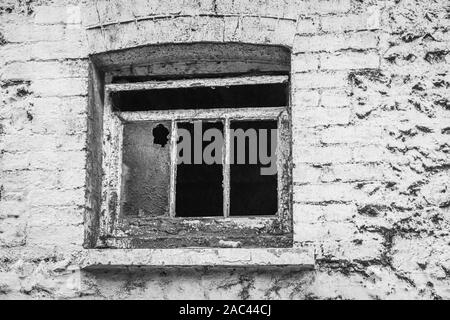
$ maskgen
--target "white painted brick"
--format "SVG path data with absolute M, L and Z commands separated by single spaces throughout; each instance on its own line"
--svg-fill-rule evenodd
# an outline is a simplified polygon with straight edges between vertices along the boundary
M 381 138 L 382 134 L 382 127 L 366 126 L 362 126 L 354 127 L 350 126 L 348 127 L 332 127 L 327 129 L 322 133 L 321 140 L 324 143 L 352 143 L 369 144 L 373 144 L 379 142 Z
M 299 163 L 295 163 L 294 165 L 293 172 L 293 182 L 296 183 L 300 184 L 311 183 L 315 184 L 320 183 L 321 170 L 322 169 L 313 167 L 312 165 Z
M 379 259 L 385 250 L 384 243 L 384 238 L 381 236 L 370 236 L 366 234 L 356 234 L 355 232 L 353 239 L 349 239 L 342 241 L 321 241 L 321 251 L 317 258 L 318 259 L 331 256 L 337 261 L 342 260 L 355 261 L 353 260 L 364 261 Z
M 349 86 L 348 77 L 348 73 L 344 71 L 338 71 L 336 72 L 318 72 L 302 73 L 294 74 L 292 77 L 292 85 L 294 90 L 299 89 L 304 89 L 327 88 L 340 88 Z
M 34 227 L 44 227 L 49 225 L 60 226 L 81 225 L 83 222 L 83 210 L 79 208 L 75 207 L 60 208 L 50 207 L 34 207 L 29 210 L 29 226 Z
M 14 135 L 6 135 L 2 137 L 4 138 L 3 145 L 3 150 L 10 152 L 23 152 L 47 150 L 54 150 L 58 149 L 62 151 L 75 151 L 82 150 L 85 146 L 86 138 L 85 133 L 66 135 L 51 135 L 29 134 L 18 133 Z
M 304 223 L 332 222 L 343 222 L 347 220 L 353 219 L 357 214 L 357 209 L 355 204 L 339 204 L 317 205 L 294 203 L 293 206 L 295 223 Z
M 353 148 L 353 160 L 357 162 L 380 162 L 386 160 L 386 154 L 385 156 L 386 149 L 381 146 L 358 146 Z
M 326 16 L 321 18 L 321 22 L 322 30 L 326 32 L 342 32 L 349 31 L 370 30 L 374 30 L 379 29 L 380 25 L 380 15 L 379 10 L 376 6 L 372 6 L 366 13 L 341 16 Z
M 337 125 L 344 125 L 349 124 L 351 119 L 352 113 L 350 108 L 338 108 L 332 109 L 319 107 L 315 108 L 296 108 L 294 107 L 292 112 L 293 116 L 293 121 L 295 122 L 299 121 L 302 125 L 310 127 L 322 126 Z
M 348 12 L 351 7 L 351 0 L 298 0 L 298 8 L 299 12 L 306 15 L 309 14 L 316 14 L 321 13 L 319 14 L 334 13 L 341 13 Z
M 68 116 L 73 117 L 73 116 L 86 114 L 87 110 L 88 102 L 88 97 L 75 96 L 77 97 L 39 97 L 35 98 L 33 104 L 32 113 L 38 116 L 43 117 L 61 117 Z
M 295 229 L 299 231 L 294 234 L 294 242 L 303 242 L 314 241 L 318 242 L 335 241 L 340 241 L 355 238 L 359 233 L 358 229 L 353 225 L 348 223 L 340 222 L 326 222 L 328 223 L 323 223 L 307 224 L 299 223 L 295 225 Z
M 86 44 L 81 41 L 77 41 L 77 39 L 70 39 L 61 41 L 53 42 L 40 42 L 33 44 L 30 53 L 31 58 L 38 60 L 65 59 L 74 59 L 87 58 L 88 53 Z
M 308 147 L 320 144 L 320 132 L 317 128 L 304 126 L 302 122 L 297 121 L 292 123 L 292 129 L 293 133 L 292 137 L 293 141 L 293 145 L 295 146 L 294 151 L 301 147 Z
M 342 52 L 335 54 L 325 54 L 321 56 L 321 69 L 326 70 L 337 70 L 354 69 L 379 68 L 380 64 L 380 58 L 378 54 L 373 52 L 366 53 L 360 52 Z
M 319 65 L 320 63 L 319 59 L 319 55 L 315 54 L 297 54 L 299 55 L 294 55 L 292 58 L 292 64 L 291 68 L 293 73 L 297 72 L 314 71 L 319 69 Z
M 298 107 L 301 108 L 313 106 L 318 106 L 320 98 L 320 94 L 319 91 L 315 90 L 299 90 L 295 88 L 295 82 L 293 85 L 293 92 L 292 94 L 293 104 L 295 104 L 294 108 Z
M 309 34 L 314 34 L 319 32 L 319 24 L 317 20 L 315 19 L 298 19 L 297 24 L 297 34 L 302 34 L 300 35 Z
M 62 40 L 64 36 L 64 28 L 62 25 L 48 26 L 44 26 L 28 24 L 14 25 L 16 24 L 11 24 L 3 31 L 6 41 L 13 43 L 29 42 L 44 41 L 55 41 Z
M 54 148 L 56 144 L 56 139 L 54 136 L 36 135 L 30 134 L 32 135 L 22 133 L 20 134 L 18 133 L 14 135 L 7 135 L 3 136 L 3 150 L 10 152 L 22 152 L 35 151 L 45 149 L 49 150 Z
M 294 53 L 305 52 L 313 52 L 322 51 L 331 52 L 344 49 L 351 49 L 360 50 L 377 48 L 378 42 L 378 37 L 376 33 L 372 32 L 357 32 L 359 33 L 335 34 L 329 34 L 309 36 L 305 36 L 299 35 L 295 37 L 293 51 Z
M 43 150 L 44 151 L 35 152 L 31 153 L 26 157 L 29 164 L 29 169 L 39 169 L 52 171 L 63 170 L 71 171 L 84 169 L 86 161 L 86 157 L 85 152 L 63 152 L 59 151 Z
M 331 184 L 303 185 L 294 185 L 294 202 L 319 202 L 342 201 L 361 201 L 366 198 L 365 194 L 360 190 L 355 188 L 352 184 L 346 183 L 329 183 Z
M 0 64 L 5 64 L 6 62 L 19 61 L 27 61 L 31 59 L 31 51 L 32 45 L 30 44 L 20 43 L 22 44 L 6 44 L 2 46 L 1 51 L 0 60 Z
M 252 43 L 257 42 L 271 44 L 285 45 L 292 46 L 296 31 L 296 25 L 294 21 L 269 18 L 243 17 L 245 18 L 237 20 L 239 33 L 234 31 L 237 29 L 232 30 L 234 35 L 235 36 L 229 39 L 227 36 L 228 32 L 225 33 L 225 39 L 228 40 L 238 40 L 242 42 L 248 42 Z M 226 30 L 228 30 L 227 24 L 225 26 Z M 228 22 L 225 19 L 225 24 Z
M 81 24 L 80 6 L 68 6 L 39 6 L 35 8 L 35 17 L 34 22 L 37 24 L 45 24 L 43 25 L 52 24 Z
M 384 173 L 385 169 L 382 165 L 364 164 L 351 164 L 336 164 L 326 167 L 322 168 L 322 174 L 320 179 L 324 182 L 329 182 L 342 181 L 340 182 L 359 181 L 384 180 L 385 176 Z
M 6 65 L 1 72 L 1 77 L 4 79 L 14 80 L 31 79 L 55 79 L 69 77 L 88 77 L 88 62 L 84 60 L 74 62 L 56 62 L 52 61 L 40 62 L 17 62 Z
M 347 92 L 343 90 L 339 89 L 340 90 L 323 90 L 321 94 L 320 103 L 321 106 L 329 108 L 342 107 L 350 106 L 351 104 L 351 96 L 350 92 Z
M 345 146 L 328 146 L 324 147 L 312 146 L 306 146 L 302 147 L 295 147 L 293 151 L 294 164 L 301 163 L 323 164 L 334 163 L 344 163 L 352 161 L 352 148 Z
M 61 96 L 62 97 L 66 96 L 87 95 L 88 91 L 87 84 L 88 86 L 87 79 L 83 78 L 70 78 L 66 79 L 46 80 L 38 80 L 33 82 L 31 87 L 33 92 L 37 95 L 43 97 Z
M 84 229 L 83 225 L 71 226 L 60 226 L 51 224 L 51 225 L 29 227 L 27 230 L 27 243 L 29 246 L 52 247 L 68 247 L 72 246 L 78 248 L 82 246 L 84 235 Z
M 34 190 L 30 192 L 28 196 L 28 200 L 32 206 L 70 206 L 83 205 L 84 201 L 84 189 L 79 189 L 77 190 L 65 190 L 67 191 L 59 190 Z

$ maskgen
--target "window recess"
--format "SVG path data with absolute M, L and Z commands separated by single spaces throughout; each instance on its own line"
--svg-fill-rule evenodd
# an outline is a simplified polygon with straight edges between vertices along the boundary
M 105 84 L 103 186 L 101 246 L 120 248 L 220 247 L 231 245 L 245 247 L 292 247 L 292 215 L 290 207 L 291 173 L 289 95 L 289 78 L 285 75 L 254 76 L 115 83 Z M 213 142 L 217 147 L 208 149 Z

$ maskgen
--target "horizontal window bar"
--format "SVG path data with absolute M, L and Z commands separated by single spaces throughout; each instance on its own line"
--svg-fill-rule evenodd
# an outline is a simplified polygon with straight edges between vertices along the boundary
M 286 107 L 277 107 L 273 108 L 245 108 L 215 109 L 183 110 L 146 111 L 126 112 L 119 112 L 115 113 L 121 120 L 126 122 L 145 121 L 181 120 L 188 120 L 192 121 L 198 119 L 221 119 L 226 118 L 237 119 L 276 119 L 280 114 L 286 110 Z
M 271 84 L 278 83 L 287 83 L 289 79 L 288 76 L 255 76 L 251 77 L 243 77 L 221 78 L 192 79 L 163 81 L 153 81 L 134 83 L 112 84 L 105 85 L 107 91 L 113 92 L 122 91 L 144 90 L 165 89 L 190 88 L 203 87 L 221 87 L 245 85 Z

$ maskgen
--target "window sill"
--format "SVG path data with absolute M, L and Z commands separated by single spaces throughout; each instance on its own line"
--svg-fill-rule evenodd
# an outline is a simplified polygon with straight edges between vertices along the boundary
M 199 249 L 195 248 L 169 249 L 96 249 L 86 250 L 86 253 L 81 264 L 83 269 L 121 267 L 146 267 L 150 268 L 173 267 L 287 267 L 291 267 L 301 269 L 314 269 L 314 252 L 312 248 L 307 248 L 252 249 L 218 248 L 213 248 Z

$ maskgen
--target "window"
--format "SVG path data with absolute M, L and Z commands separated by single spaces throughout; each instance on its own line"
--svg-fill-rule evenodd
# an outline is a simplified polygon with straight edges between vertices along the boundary
M 279 71 L 259 73 L 251 71 L 244 74 L 213 74 L 187 77 L 167 76 L 162 77 L 132 76 L 120 73 L 107 74 L 103 120 L 103 174 L 102 191 L 103 195 L 99 245 L 114 248 L 242 247 L 292 247 L 291 182 L 291 144 L 288 73 Z

